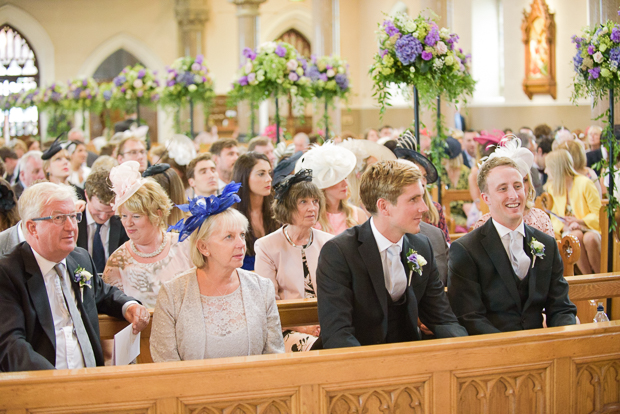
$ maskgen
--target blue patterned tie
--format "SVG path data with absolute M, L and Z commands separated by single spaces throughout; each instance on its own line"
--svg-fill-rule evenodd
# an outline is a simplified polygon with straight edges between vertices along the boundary
M 95 264 L 98 273 L 103 273 L 106 263 L 105 255 L 105 251 L 102 243 L 100 231 L 102 224 L 96 223 L 96 231 L 94 235 L 92 253 L 93 260 Z

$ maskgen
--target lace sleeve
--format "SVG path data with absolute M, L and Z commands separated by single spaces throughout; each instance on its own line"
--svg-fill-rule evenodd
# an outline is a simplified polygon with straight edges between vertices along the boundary
M 545 212 L 540 209 L 536 208 L 532 208 L 524 218 L 525 223 L 542 231 L 550 236 L 555 238 L 555 235 L 552 223 L 549 217 Z
M 123 254 L 125 250 L 124 246 L 122 246 L 114 252 L 109 258 L 106 264 L 103 274 L 103 281 L 108 284 L 116 287 L 123 291 L 124 289 L 121 273 L 121 269 L 124 268 L 125 258 L 124 260 Z

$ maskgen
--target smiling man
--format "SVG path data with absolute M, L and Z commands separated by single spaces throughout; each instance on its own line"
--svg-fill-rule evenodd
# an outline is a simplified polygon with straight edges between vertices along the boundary
M 523 223 L 526 196 L 523 185 L 523 179 L 516 164 L 511 159 L 499 157 L 487 160 L 479 170 L 478 183 L 482 198 L 489 207 L 491 218 L 482 226 L 454 242 L 450 249 L 448 281 L 448 293 L 451 305 L 461 325 L 465 326 L 470 335 L 540 328 L 543 326 L 543 308 L 546 315 L 546 323 L 549 327 L 575 324 L 576 307 L 568 299 L 568 285 L 563 276 L 563 265 L 555 238 Z
M 333 348 L 412 341 L 422 339 L 418 327 L 418 318 L 439 338 L 468 335 L 459 324 L 450 307 L 437 271 L 430 241 L 426 236 L 419 234 L 422 217 L 428 209 L 423 200 L 422 174 L 414 165 L 405 161 L 382 161 L 371 166 L 361 177 L 360 191 L 362 202 L 373 217 L 361 225 L 352 227 L 326 243 L 321 250 L 317 271 L 317 296 L 322 340 L 324 348 Z
M 114 211 L 110 204 L 116 195 L 109 187 L 109 177 L 110 169 L 97 169 L 90 173 L 85 183 L 86 205 L 83 219 L 79 224 L 79 233 L 77 241 L 77 245 L 87 250 L 93 259 L 98 273 L 103 273 L 108 259 L 111 254 L 129 239 L 119 218 L 114 215 Z
M 0 372 L 51 369 L 71 369 L 104 365 L 104 359 L 99 337 L 98 312 L 124 319 L 132 323 L 134 335 L 146 327 L 150 319 L 148 310 L 115 287 L 105 284 L 95 271 L 93 262 L 85 250 L 75 246 L 81 213 L 76 212 L 77 197 L 73 188 L 68 185 L 47 183 L 35 184 L 24 191 L 20 203 L 20 215 L 25 226 L 26 241 L 0 260 L 0 321 Z

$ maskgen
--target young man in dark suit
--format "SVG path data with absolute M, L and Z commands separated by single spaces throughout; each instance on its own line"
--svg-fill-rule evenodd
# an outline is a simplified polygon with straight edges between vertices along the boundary
M 82 214 L 76 212 L 75 203 L 77 199 L 73 187 L 46 182 L 33 185 L 25 190 L 20 201 L 20 215 L 25 226 L 26 241 L 0 260 L 0 320 L 0 372 L 52 369 L 70 369 L 104 365 L 104 359 L 99 337 L 98 312 L 124 319 L 133 324 L 133 332 L 137 333 L 146 327 L 150 319 L 148 310 L 116 288 L 104 283 L 94 270 L 94 264 L 85 250 L 75 246 L 77 226 Z
M 422 175 L 419 169 L 408 160 L 378 162 L 371 166 L 361 178 L 360 192 L 362 201 L 372 216 L 366 223 L 349 229 L 325 244 L 321 251 L 317 271 L 317 296 L 322 339 L 324 348 L 332 348 L 411 341 L 421 339 L 417 318 L 439 338 L 467 335 L 465 329 L 459 325 L 450 307 L 437 271 L 431 245 L 427 237 L 419 234 L 421 218 L 428 209 L 422 198 L 424 191 L 421 181 Z
M 508 158 L 496 157 L 485 162 L 479 170 L 478 183 L 482 198 L 489 207 L 491 218 L 482 226 L 452 243 L 450 251 L 448 282 L 448 295 L 455 314 L 470 335 L 539 328 L 543 326 L 543 308 L 546 315 L 546 323 L 549 327 L 575 324 L 576 308 L 568 298 L 568 285 L 563 276 L 563 265 L 555 238 L 523 223 L 523 217 L 526 199 L 523 183 L 523 178 L 514 161 Z
M 109 184 L 109 169 L 93 170 L 85 182 L 85 191 L 87 203 L 83 219 L 78 225 L 79 231 L 77 245 L 88 251 L 93 259 L 98 273 L 103 273 L 105 266 L 110 255 L 124 243 L 129 240 L 125 230 L 119 218 L 114 215 L 114 211 L 110 204 L 114 200 L 115 194 L 111 190 Z

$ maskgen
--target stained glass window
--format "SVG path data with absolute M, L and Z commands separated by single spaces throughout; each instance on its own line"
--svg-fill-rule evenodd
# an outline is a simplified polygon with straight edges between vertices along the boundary
M 36 56 L 29 43 L 19 32 L 9 25 L 3 25 L 0 29 L 0 94 L 5 96 L 13 93 L 17 93 L 39 87 L 39 73 Z M 9 136 L 14 137 L 34 135 L 38 135 L 38 112 L 36 107 L 30 107 L 25 109 L 13 108 L 8 111 L 0 111 L 0 124 L 4 128 L 8 117 Z

